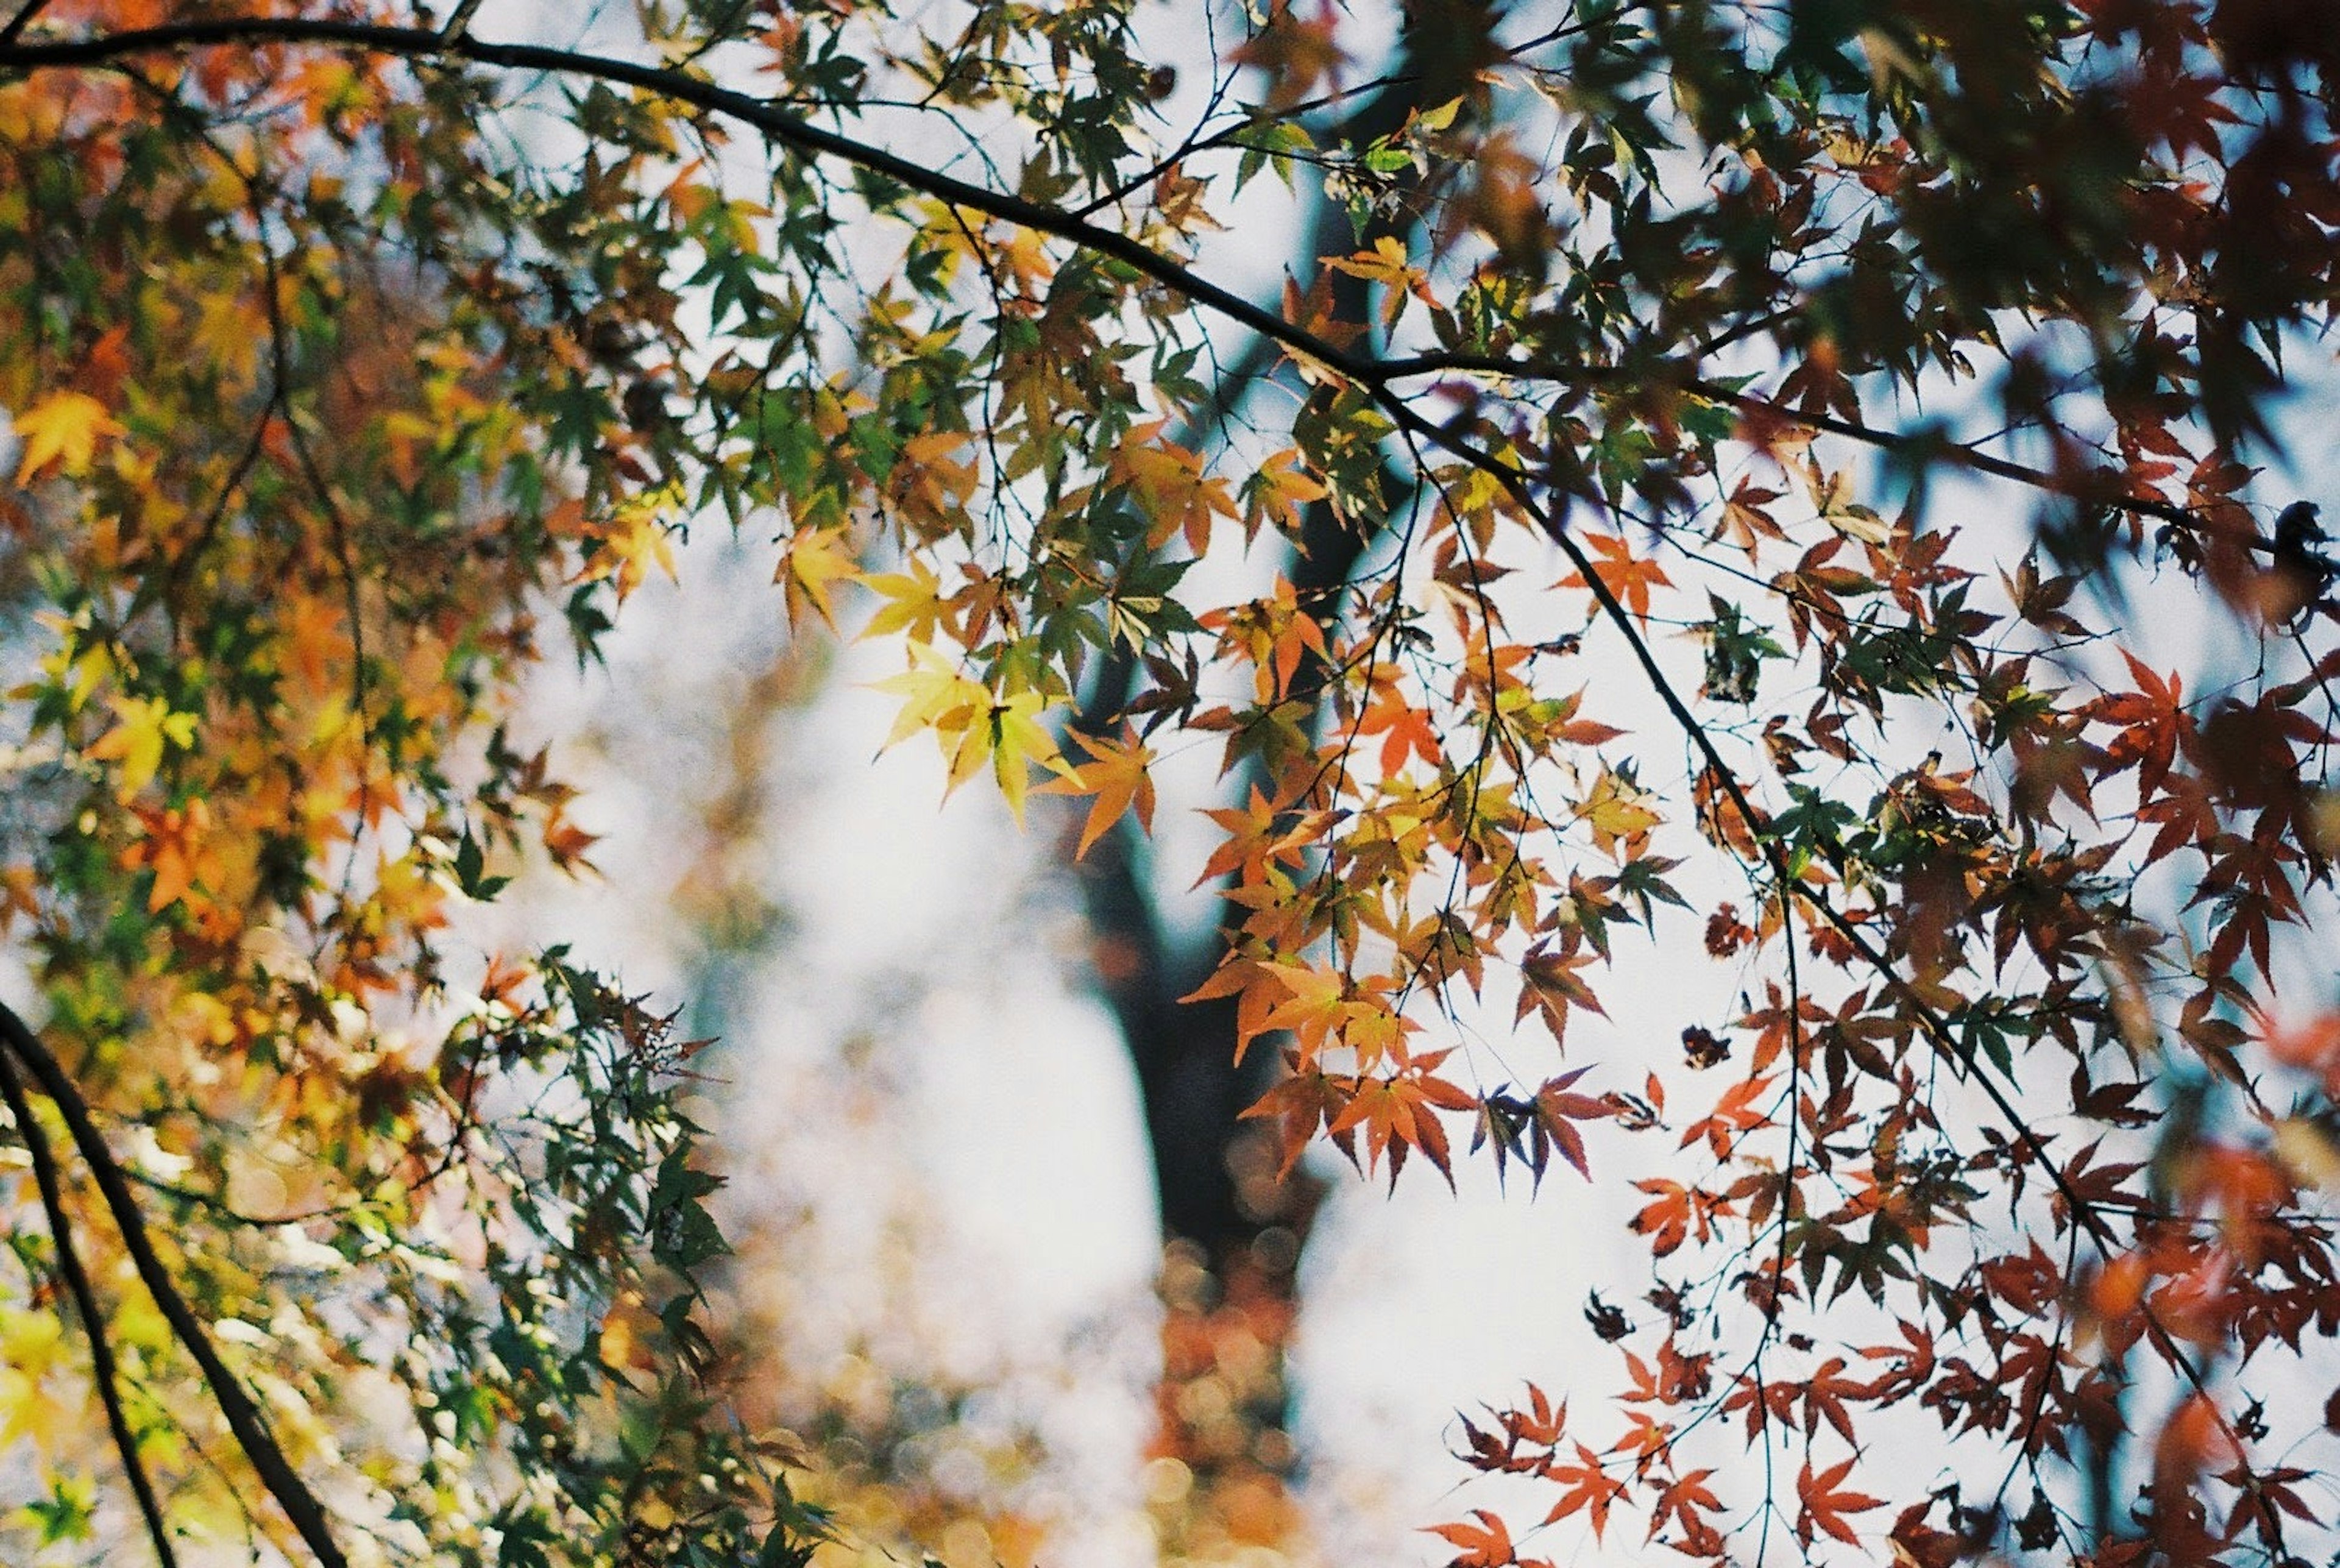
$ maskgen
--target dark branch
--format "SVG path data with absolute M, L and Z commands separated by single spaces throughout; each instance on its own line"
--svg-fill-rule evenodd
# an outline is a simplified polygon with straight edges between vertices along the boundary
M 2117 477 L 2107 471 L 2074 480 L 1993 454 L 1938 434 L 1890 431 L 1823 412 L 1794 409 L 1772 400 L 1694 376 L 1680 383 L 1683 392 L 1702 400 L 1728 406 L 1766 422 L 1836 435 L 1919 463 L 1937 461 L 2077 501 L 2157 519 L 2186 528 L 2198 527 L 2200 520 L 2187 509 L 2168 501 L 2127 494 L 2112 488 Z M 1383 360 L 1374 363 L 1369 385 L 1435 375 L 1479 375 L 1582 385 L 1619 380 L 1622 371 L 1611 367 L 1508 358 L 1502 355 L 1437 353 Z M 2256 538 L 2246 542 L 2251 550 L 2272 553 L 2273 545 Z
M 23 31 L 46 6 L 48 0 L 25 0 L 25 3 L 5 25 L 0 25 L 0 46 L 13 43 Z
M 1522 471 L 1427 420 L 1385 391 L 1378 400 L 1400 424 L 1490 475 L 1559 547 L 1593 596 L 1605 619 L 1618 630 L 1661 703 L 1751 830 L 1774 877 L 1840 936 L 1895 995 L 1934 1051 L 1984 1093 L 2069 1210 L 2076 1231 L 2085 1230 L 2102 1256 L 2117 1256 L 2118 1244 L 2104 1216 L 2056 1163 L 2008 1089 L 1992 1077 L 1971 1047 L 1959 1042 L 1948 1021 L 1857 924 L 1831 904 L 1801 889 L 1778 837 L 1764 829 L 1765 817 L 1754 805 L 1702 723 L 1695 717 L 1658 661 L 1646 638 L 1595 569 L 1594 563 L 1550 509 L 1536 499 Z M 2137 1308 L 2155 1345 L 2196 1394 L 2208 1395 L 2205 1375 L 2151 1305 Z M 2261 1495 L 2256 1505 L 2271 1538 L 2280 1543 L 2283 1532 L 2272 1505 Z M 2224 1414 L 2217 1416 L 2225 1436 L 2243 1450 Z
M 803 156 L 833 158 L 885 175 L 920 194 L 1061 239 L 1117 260 L 1195 303 L 1365 388 L 1384 392 L 1392 381 L 1440 373 L 1476 373 L 1583 384 L 1616 382 L 1627 373 L 1619 366 L 1567 362 L 1510 360 L 1499 355 L 1436 354 L 1388 359 L 1347 350 L 1221 285 L 1125 233 L 1088 222 L 1086 209 L 1067 211 L 965 181 L 812 123 L 777 104 L 718 85 L 688 71 L 548 45 L 494 43 L 448 31 L 302 17 L 251 17 L 178 23 L 75 39 L 26 43 L 10 36 L 39 7 L 37 1 L 0 35 L 0 73 L 64 67 L 109 67 L 130 56 L 238 44 L 288 43 L 369 51 L 424 65 L 472 65 L 596 79 L 639 88 L 735 120 Z M 1921 460 L 1936 459 L 2061 496 L 2196 528 L 2200 521 L 2182 506 L 2065 478 L 1943 439 L 1881 430 L 1823 413 L 1795 412 L 1770 401 L 1692 376 L 1682 381 L 1683 391 L 1761 418 L 1810 428 Z
M 267 1489 L 318 1561 L 328 1568 L 348 1568 L 347 1559 L 334 1540 L 319 1500 L 294 1471 L 235 1374 L 222 1361 L 207 1333 L 154 1247 L 141 1208 L 122 1167 L 97 1130 L 85 1100 L 60 1064 L 15 1011 L 0 1004 L 0 1041 L 28 1069 L 39 1089 L 55 1104 L 81 1156 L 87 1163 L 139 1276 L 178 1338 L 195 1361 L 231 1431 Z
M 63 1278 L 90 1344 L 93 1377 L 114 1444 L 130 1483 L 147 1535 L 162 1568 L 176 1568 L 177 1562 L 163 1513 L 122 1403 L 119 1374 L 104 1317 L 74 1240 L 70 1217 L 64 1206 L 57 1163 L 45 1132 L 35 1119 L 15 1067 L 5 1052 L 0 1054 L 0 1100 L 4 1098 L 30 1158 Z

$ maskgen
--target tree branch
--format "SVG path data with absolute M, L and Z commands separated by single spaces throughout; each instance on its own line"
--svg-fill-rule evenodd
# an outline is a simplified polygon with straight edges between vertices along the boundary
M 2117 1255 L 2117 1242 L 2101 1214 L 2055 1162 L 2013 1098 L 2014 1086 L 2003 1087 L 1989 1075 L 1972 1049 L 1959 1042 L 1948 1021 L 1859 925 L 1829 902 L 1801 891 L 1777 837 L 1760 827 L 1764 820 L 1707 731 L 1668 678 L 1632 617 L 1595 570 L 1594 563 L 1550 509 L 1532 495 L 1522 471 L 1429 421 L 1384 390 L 1377 401 L 1400 424 L 1470 463 L 1494 480 L 1559 548 L 1588 587 L 1605 619 L 1617 628 L 1652 690 L 1752 831 L 1773 876 L 1843 938 L 1895 996 L 1935 1052 L 1977 1087 L 2008 1124 L 2070 1212 L 2076 1233 L 2085 1229 L 2100 1255 L 2109 1260 Z M 2196 1394 L 2209 1397 L 2206 1376 L 2152 1306 L 2140 1302 L 2137 1309 L 2155 1346 Z M 2279 1546 L 2284 1537 L 2281 1520 L 2263 1494 L 2256 1496 L 2256 1509 L 2268 1539 Z M 2216 1412 L 2221 1432 L 2240 1454 L 2245 1447 L 2223 1412 Z
M 25 29 L 46 6 L 48 0 L 25 0 L 24 4 L 5 25 L 0 25 L 0 45 L 13 44 Z
M 1708 378 L 1692 377 L 1680 383 L 1683 392 L 1769 422 L 1796 426 L 1838 436 L 1919 462 L 1938 459 L 1968 471 L 2008 481 L 2064 498 L 2150 517 L 2187 528 L 2198 527 L 2201 521 L 2185 507 L 2157 499 L 2126 494 L 2020 463 L 1944 437 L 1890 431 L 1827 413 L 1794 409 L 1773 400 L 1723 385 Z M 1385 360 L 1374 365 L 1372 384 L 1442 374 L 1487 375 L 1518 380 L 1592 384 L 1620 379 L 1622 372 L 1613 367 L 1509 358 L 1499 354 L 1431 353 Z M 2271 542 L 2255 537 L 2246 547 L 2263 553 L 2272 553 Z
M 131 56 L 233 45 L 309 44 L 444 65 L 472 65 L 594 79 L 639 88 L 735 120 L 801 155 L 834 158 L 889 178 L 919 194 L 1061 239 L 1118 260 L 1215 313 L 1226 317 L 1344 376 L 1367 383 L 1377 380 L 1375 362 L 1341 349 L 1126 234 L 1089 223 L 1059 209 L 956 178 L 880 148 L 812 124 L 787 108 L 675 69 L 554 46 L 487 42 L 465 34 L 450 39 L 438 30 L 303 17 L 247 17 L 177 23 L 83 38 L 0 45 L 0 73 L 69 67 L 108 67 Z
M 23 43 L 0 30 L 0 73 L 64 67 L 107 67 L 129 56 L 238 44 L 283 43 L 367 51 L 427 65 L 473 65 L 595 79 L 636 87 L 740 122 L 804 157 L 830 157 L 886 176 L 922 194 L 1071 243 L 1125 263 L 1204 309 L 1251 330 L 1295 355 L 1379 393 L 1393 381 L 1438 373 L 1476 373 L 1583 384 L 1619 381 L 1627 372 L 1614 365 L 1444 353 L 1388 359 L 1344 348 L 1195 272 L 1190 266 L 1121 232 L 1087 221 L 1088 208 L 1066 211 L 951 176 L 881 148 L 813 124 L 780 104 L 723 87 L 688 71 L 555 46 L 482 41 L 464 32 L 303 17 L 244 17 L 178 23 L 70 40 Z M 2200 520 L 2176 503 L 2110 492 L 1946 440 L 1886 431 L 1823 413 L 1795 412 L 1777 402 L 1692 375 L 1681 382 L 1683 391 L 1758 417 L 1799 425 L 1911 457 L 1933 458 L 2057 495 L 2196 528 Z
M 117 1366 L 96 1295 L 74 1244 L 70 1216 L 64 1206 L 57 1164 L 45 1132 L 35 1120 L 13 1063 L 0 1052 L 0 1091 L 27 1151 L 57 1256 L 58 1267 L 90 1343 L 93 1377 L 114 1444 L 130 1483 L 147 1535 L 162 1568 L 176 1568 L 176 1557 L 161 1508 L 122 1404 Z
M 137 1201 L 121 1166 L 97 1130 L 85 1100 L 57 1060 L 13 1009 L 0 1004 L 0 1041 L 29 1071 L 39 1088 L 54 1103 L 84 1161 L 88 1165 L 138 1275 L 178 1338 L 193 1356 L 232 1432 L 263 1484 L 315 1557 L 327 1568 L 348 1568 L 348 1561 L 333 1538 L 322 1503 L 292 1466 L 239 1380 L 221 1359 L 205 1329 L 156 1253 Z

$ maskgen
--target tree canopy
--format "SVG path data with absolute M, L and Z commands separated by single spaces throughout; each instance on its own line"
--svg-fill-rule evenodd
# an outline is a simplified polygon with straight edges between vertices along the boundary
M 2286 0 L 1800 0 L 1780 6 L 1415 0 L 1397 7 L 640 0 L 629 28 L 405 3 L 17 0 L 0 29 L 0 390 L 15 438 L 0 498 L 8 691 L 0 913 L 34 1004 L 0 1014 L 10 1171 L 0 1189 L 0 1444 L 37 1476 L 5 1524 L 10 1553 L 389 1563 L 802 1563 L 824 1524 L 789 1489 L 788 1441 L 732 1420 L 704 1280 L 721 1257 L 674 1015 L 566 953 L 475 955 L 448 928 L 531 858 L 578 867 L 591 845 L 521 701 L 530 667 L 593 650 L 685 530 L 730 529 L 778 545 L 773 615 L 899 645 L 897 740 L 938 742 L 952 782 L 1075 800 L 1076 849 L 1145 872 L 1158 761 L 1205 746 L 1229 782 L 1205 868 L 1227 910 L 1191 1004 L 1231 1014 L 1230 1051 L 1280 1067 L 1254 1108 L 1286 1172 L 1317 1140 L 1393 1182 L 1486 1159 L 1522 1188 L 1627 1182 L 1652 1267 L 1591 1308 L 1612 1363 L 1565 1370 L 1457 1424 L 1461 1461 L 1521 1484 L 1439 1534 L 1471 1568 L 1651 1540 L 1699 1562 L 2047 1553 L 2094 1563 L 2288 1563 L 2331 1533 L 2340 1005 L 2332 977 L 2340 649 L 2315 510 L 2340 213 L 2333 112 L 2340 30 Z

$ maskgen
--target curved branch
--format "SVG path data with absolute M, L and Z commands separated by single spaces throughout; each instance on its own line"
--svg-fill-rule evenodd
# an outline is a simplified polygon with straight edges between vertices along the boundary
M 57 1164 L 45 1132 L 35 1119 L 15 1067 L 5 1053 L 0 1053 L 0 1100 L 4 1100 L 25 1146 L 57 1257 L 58 1267 L 90 1343 L 93 1377 L 113 1441 L 132 1488 L 148 1538 L 162 1568 L 176 1568 L 176 1557 L 161 1508 L 121 1402 L 119 1373 L 96 1295 L 74 1245 L 69 1215 L 64 1207 Z
M 97 1130 L 86 1102 L 62 1066 L 13 1009 L 0 1003 L 0 1043 L 25 1066 L 42 1092 L 55 1104 L 79 1153 L 88 1166 L 137 1273 L 175 1335 L 193 1357 L 239 1445 L 305 1544 L 324 1568 L 348 1568 L 348 1560 L 333 1538 L 321 1502 L 293 1469 L 235 1374 L 223 1363 L 207 1332 L 156 1252 L 124 1171 Z
M 1525 474 L 1383 392 L 1376 399 L 1393 418 L 1493 479 L 1561 550 L 1585 583 L 1606 620 L 1618 629 L 1652 690 L 1730 802 L 1749 825 L 1773 875 L 1851 948 L 1895 996 L 1935 1052 L 1974 1084 L 2008 1124 L 2070 1212 L 2076 1234 L 2085 1229 L 2101 1256 L 2116 1256 L 2117 1242 L 2096 1205 L 2078 1191 L 2018 1107 L 2011 1091 L 1990 1076 L 1972 1048 L 1959 1042 L 1948 1021 L 1861 928 L 1831 903 L 1800 890 L 1779 839 L 1760 827 L 1764 820 L 1710 735 L 1667 676 L 1631 616 L 1594 569 L 1594 563 L 1550 509 L 1531 493 Z M 2142 1303 L 2137 1309 L 2154 1345 L 2196 1394 L 2208 1397 L 2206 1376 L 2156 1311 Z M 2262 1494 L 2256 1503 L 2268 1538 L 2279 1545 L 2283 1539 L 2281 1520 Z M 2243 1446 L 2223 1412 L 2216 1414 L 2223 1434 L 2241 1452 Z
M 107 67 L 134 55 L 241 44 L 302 44 L 370 52 L 441 67 L 471 65 L 600 80 L 650 92 L 743 124 L 802 156 L 832 158 L 887 177 L 919 194 L 1063 240 L 1118 261 L 1197 305 L 1378 394 L 1393 381 L 1442 373 L 1487 374 L 1587 385 L 1622 380 L 1623 366 L 1449 352 L 1390 358 L 1351 351 L 1205 277 L 1188 265 L 1125 233 L 1088 221 L 1093 206 L 1067 211 L 960 179 L 808 121 L 777 104 L 717 84 L 692 71 L 549 45 L 488 42 L 461 32 L 302 17 L 244 17 L 176 23 L 82 38 L 26 43 L 0 31 L 0 74 L 64 67 Z M 1796 412 L 1772 401 L 1690 374 L 1680 382 L 1684 392 L 1757 417 L 1810 428 L 1914 458 L 1934 458 L 2044 491 L 2194 528 L 2200 521 L 2185 507 L 2158 500 L 2116 494 L 1937 437 L 1886 431 L 1821 412 Z M 2247 548 L 2266 551 L 2266 541 L 2253 540 Z
M 680 70 L 556 46 L 486 42 L 466 34 L 450 39 L 438 30 L 302 17 L 245 17 L 176 23 L 82 38 L 0 45 L 0 73 L 73 67 L 109 67 L 133 56 L 234 45 L 308 44 L 446 66 L 471 65 L 590 79 L 630 86 L 735 120 L 802 156 L 833 158 L 887 177 L 921 194 L 1064 240 L 1125 263 L 1204 308 L 1242 324 L 1343 376 L 1371 385 L 1381 378 L 1373 360 L 1353 354 L 1194 272 L 1190 267 L 1122 233 L 1093 223 L 1058 209 L 940 173 L 896 154 L 817 125 L 788 109 Z

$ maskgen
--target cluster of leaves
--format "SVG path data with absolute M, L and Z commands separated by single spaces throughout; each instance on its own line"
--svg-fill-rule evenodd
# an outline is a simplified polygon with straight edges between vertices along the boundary
M 663 549 L 659 491 L 624 429 L 637 340 L 673 303 L 621 238 L 591 170 L 559 188 L 501 186 L 471 84 L 402 78 L 365 57 L 234 48 L 141 55 L 109 71 L 15 74 L 0 88 L 0 335 L 12 348 L 0 387 L 18 437 L 4 518 L 12 627 L 35 662 L 11 697 L 9 922 L 34 969 L 46 1017 L 13 1043 L 11 1113 L 28 1162 L 11 1175 L 0 1326 L 15 1343 L 5 1431 L 45 1494 L 17 1497 L 8 1555 L 119 1539 L 130 1516 L 90 1509 L 86 1476 L 126 1469 L 157 1555 L 262 1542 L 326 1561 L 795 1563 L 818 1526 L 778 1480 L 768 1442 L 726 1425 L 697 1275 L 719 1255 L 669 1023 L 557 954 L 448 971 L 438 933 L 526 844 L 570 865 L 590 842 L 562 813 L 568 792 L 497 729 L 560 593 L 582 637 Z M 74 33 L 141 19 L 60 5 L 41 25 Z M 471 265 L 484 234 L 509 235 L 515 282 Z
M 788 1497 L 694 1417 L 705 1408 L 688 1131 L 637 1079 L 573 1065 L 673 1066 L 650 1018 L 554 964 L 478 988 L 536 1019 L 509 1054 L 441 1018 L 450 997 L 431 933 L 525 835 L 573 861 L 562 789 L 498 729 L 542 605 L 587 649 L 692 515 L 778 530 L 782 600 L 801 624 L 874 600 L 870 629 L 906 645 L 899 735 L 927 734 L 1019 809 L 1034 785 L 1090 802 L 1083 844 L 1148 816 L 1154 760 L 1174 739 L 1210 736 L 1242 799 L 1215 813 L 1230 942 L 1198 995 L 1229 999 L 1241 1045 L 1271 1036 L 1290 1074 L 1262 1110 L 1289 1163 L 1320 1130 L 1368 1169 L 1419 1156 L 1452 1176 L 1452 1126 L 1541 1177 L 1553 1155 L 1590 1174 L 1586 1123 L 1668 1145 L 1668 1105 L 1695 1107 L 1634 1219 L 1658 1271 L 1647 1325 L 1610 1309 L 1623 1426 L 1590 1429 L 1535 1392 L 1468 1441 L 1482 1468 L 1540 1476 L 1595 1535 L 1630 1512 L 1653 1540 L 1719 1562 L 1776 1523 L 1810 1555 L 1869 1543 L 1901 1556 L 2060 1545 L 2100 1563 L 2289 1557 L 2316 1414 L 2256 1395 L 2340 1322 L 2329 1232 L 2334 1000 L 2292 973 L 2328 925 L 2339 659 L 2324 648 L 2329 567 L 2263 539 L 2256 458 L 2335 293 L 2332 38 L 2267 0 L 1838 0 L 1768 11 L 1583 1 L 1530 20 L 1469 0 L 1409 10 L 1411 67 L 1431 86 L 1403 123 L 1336 134 L 1324 112 L 1350 94 L 1363 33 L 1276 6 L 1210 61 L 1193 122 L 1162 118 L 1176 74 L 1151 65 L 1134 6 L 977 4 L 932 34 L 876 5 L 645 5 L 643 48 L 622 57 L 476 38 L 402 6 L 30 5 L 0 33 L 0 373 L 22 445 L 8 504 L 25 605 L 38 605 L 41 675 L 16 700 L 45 808 L 10 872 L 58 1059 L 147 1182 L 210 1183 L 257 1231 L 301 1245 L 358 1236 L 371 1204 L 477 1237 L 474 1277 L 542 1280 L 549 1304 L 506 1336 L 570 1334 L 558 1367 L 447 1326 L 455 1312 L 353 1242 L 396 1302 L 334 1336 L 330 1295 L 279 1288 L 320 1347 L 302 1365 L 403 1365 L 383 1324 L 448 1349 L 487 1343 L 475 1417 L 413 1395 L 455 1452 L 511 1454 L 516 1499 L 550 1473 L 519 1456 L 572 1451 L 600 1534 L 493 1528 L 551 1560 L 777 1525 L 755 1549 L 796 1550 Z M 1261 303 L 1213 281 L 1202 258 L 1238 196 L 1331 192 L 1359 241 Z M 1645 929 L 1686 969 L 1697 928 L 1737 1010 L 1687 1022 L 1685 1064 L 1582 1056 Z M 2125 593 L 2254 646 L 2257 664 L 2203 699 L 2110 607 Z M 119 1458 L 178 1488 L 240 1494 L 196 1424 L 144 1406 Z M 1958 1434 L 1957 1457 L 1918 1490 L 1861 1453 L 1862 1434 L 1913 1425 Z M 22 1203 L 26 1314 L 65 1277 L 64 1211 Z M 573 1215 L 496 1176 L 519 1104 L 545 1105 L 540 1167 Z M 531 154 L 499 84 L 544 76 L 574 150 Z M 1122 710 L 1067 730 L 1100 665 L 1145 672 Z M 416 1519 L 421 1550 L 481 1551 L 469 1501 Z M 1967 481 L 2034 499 L 2037 529 L 1966 514 Z M 1494 1515 L 1444 1532 L 1475 1568 L 1515 1560 Z M 1358 564 L 1329 584 L 1283 544 L 1345 537 Z M 346 1473 L 442 1461 L 332 1434 Z M 665 1476 L 708 1480 L 721 1505 L 651 1501 Z M 256 1214 L 235 1203 L 257 1166 L 293 1171 Z M 1240 554 L 1252 581 L 1214 601 L 1195 587 Z M 162 1366 L 125 1296 L 120 1354 Z M 1333 280 L 1370 285 L 1379 319 L 1346 317 Z M 237 1287 L 178 1272 L 216 1321 Z M 2011 1523 L 2003 1499 L 2028 1472 L 2040 1502 Z

